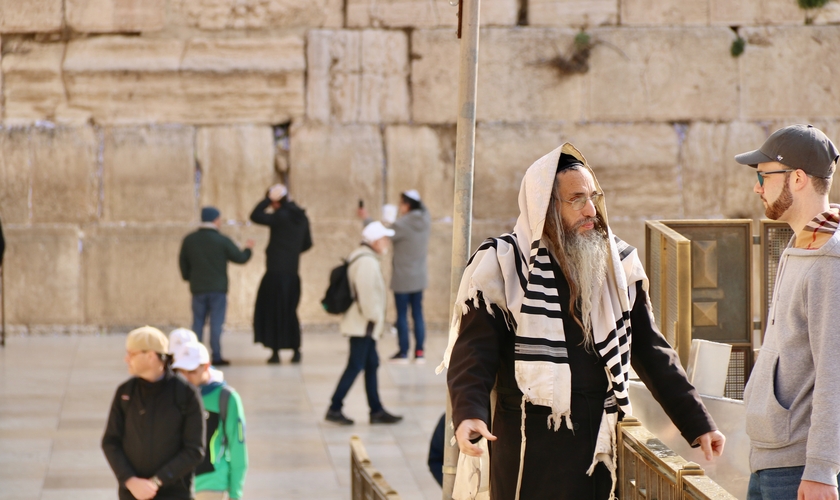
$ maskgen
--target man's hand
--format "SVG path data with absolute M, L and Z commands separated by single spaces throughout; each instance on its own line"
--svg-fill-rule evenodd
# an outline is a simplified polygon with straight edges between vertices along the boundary
M 369 216 L 368 212 L 367 212 L 366 208 L 362 207 L 359 207 L 357 211 L 357 217 L 360 219 L 364 220 L 368 218 Z
M 806 480 L 802 480 L 798 490 L 797 500 L 838 500 L 838 488 L 828 484 Z
M 477 457 L 481 456 L 483 452 L 479 447 L 471 443 L 470 440 L 477 438 L 481 436 L 490 441 L 495 441 L 497 438 L 489 432 L 484 421 L 479 419 L 469 419 L 461 422 L 458 427 L 455 433 L 456 440 L 462 453 L 466 455 Z
M 723 452 L 726 438 L 722 433 L 716 430 L 702 435 L 698 438 L 701 449 L 703 452 L 707 461 L 711 461 L 714 456 L 721 456 Z
M 245 244 L 245 247 L 248 249 L 252 249 L 255 245 L 255 241 L 252 239 L 248 239 Z
M 149 500 L 155 497 L 158 491 L 158 487 L 150 480 L 136 477 L 132 477 L 126 481 L 125 486 L 137 500 Z

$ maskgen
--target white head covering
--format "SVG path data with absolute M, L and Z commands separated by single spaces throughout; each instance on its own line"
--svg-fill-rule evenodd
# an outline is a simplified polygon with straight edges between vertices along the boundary
M 269 188 L 268 198 L 272 201 L 276 202 L 281 200 L 285 196 L 288 194 L 288 190 L 286 186 L 279 183 L 274 185 Z
M 178 353 L 183 345 L 189 342 L 198 342 L 197 335 L 191 330 L 184 328 L 178 328 L 171 331 L 169 335 L 169 354 L 174 355 Z
M 415 201 L 420 202 L 421 202 L 421 198 L 419 193 L 416 189 L 412 189 L 401 193 L 405 196 Z
M 175 359 L 172 365 L 172 369 L 183 369 L 189 371 L 194 370 L 202 365 L 210 363 L 210 356 L 205 346 L 198 342 L 188 342 L 182 346 L 180 350 L 175 355 Z
M 393 237 L 396 231 L 386 228 L 380 221 L 375 221 L 368 224 L 364 229 L 362 233 L 363 240 L 367 243 L 372 243 L 384 237 Z

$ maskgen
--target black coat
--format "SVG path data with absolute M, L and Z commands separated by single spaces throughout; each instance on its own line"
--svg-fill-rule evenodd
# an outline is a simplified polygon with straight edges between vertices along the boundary
M 251 214 L 250 218 L 254 223 L 269 226 L 270 230 L 270 236 L 269 243 L 266 249 L 266 267 L 268 273 L 298 273 L 300 254 L 309 249 L 312 245 L 309 222 L 304 210 L 291 201 L 284 200 L 279 208 L 272 213 L 266 213 L 266 209 L 270 206 L 270 200 L 266 198 L 256 205 Z
M 194 468 L 203 460 L 205 449 L 205 429 L 204 410 L 200 393 L 184 379 L 168 370 L 163 379 L 153 383 L 135 377 L 121 385 L 117 390 L 112 404 L 106 429 L 102 441 L 102 449 L 119 483 L 119 500 L 134 500 L 133 496 L 124 485 L 130 477 L 149 478 L 156 476 L 163 481 L 155 500 L 188 500 L 192 498 L 192 485 Z
M 611 482 L 609 472 L 601 463 L 590 477 L 584 473 L 591 463 L 602 412 L 607 382 L 601 359 L 587 352 L 579 345 L 583 338 L 581 329 L 572 318 L 564 317 L 564 329 L 567 335 L 572 382 L 571 406 L 573 430 L 562 427 L 557 431 L 549 430 L 546 423 L 550 408 L 526 404 L 526 448 L 521 497 L 533 500 L 604 500 L 609 497 Z M 471 305 L 467 314 L 462 317 L 459 337 L 454 347 L 447 377 L 453 406 L 452 415 L 455 428 L 465 419 L 478 418 L 490 425 L 490 391 L 496 385 L 498 396 L 491 432 L 499 439 L 490 443 L 491 479 L 491 499 L 496 500 L 514 499 L 520 458 L 521 393 L 515 380 L 514 367 L 515 332 L 508 328 L 501 310 L 493 305 L 494 315 L 490 314 L 483 303 L 477 308 Z M 646 294 L 638 282 L 635 302 L 630 313 L 632 328 L 631 362 L 634 369 L 690 444 L 701 435 L 716 429 L 698 394 L 688 381 L 676 354 L 658 330 L 648 311 Z M 569 290 L 561 271 L 555 265 L 555 274 L 563 285 L 558 291 L 563 304 L 568 304 Z

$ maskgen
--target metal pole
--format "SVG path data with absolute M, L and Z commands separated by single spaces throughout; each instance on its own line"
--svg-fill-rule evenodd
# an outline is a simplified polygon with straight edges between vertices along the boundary
M 472 215 L 476 114 L 477 73 L 479 46 L 479 20 L 480 0 L 461 0 L 461 6 L 459 31 L 461 35 L 460 50 L 460 67 L 456 151 L 456 170 L 454 182 L 453 239 L 451 268 L 450 313 L 451 317 L 461 278 L 469 257 Z M 449 446 L 454 434 L 450 426 L 446 425 L 444 452 L 443 481 L 443 500 L 451 500 L 459 452 L 457 446 Z M 452 413 L 451 402 L 447 391 L 447 424 L 451 421 Z

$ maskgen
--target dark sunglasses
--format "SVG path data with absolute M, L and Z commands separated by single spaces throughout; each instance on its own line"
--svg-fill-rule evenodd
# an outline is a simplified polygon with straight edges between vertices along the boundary
M 763 187 L 764 177 L 768 175 L 782 173 L 789 173 L 794 171 L 786 168 L 785 170 L 768 171 L 764 172 L 760 171 L 757 171 L 758 182 L 761 187 Z

